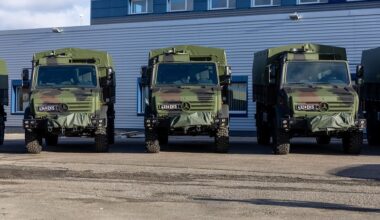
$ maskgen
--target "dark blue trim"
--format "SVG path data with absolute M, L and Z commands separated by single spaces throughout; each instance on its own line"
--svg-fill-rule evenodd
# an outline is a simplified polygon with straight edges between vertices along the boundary
M 16 89 L 17 87 L 21 87 L 22 85 L 22 80 L 11 80 L 11 115 L 24 115 L 24 112 L 19 112 L 15 110 L 17 109 L 16 106 L 17 103 L 16 98 L 17 98 Z
M 244 75 L 239 75 L 235 76 L 232 76 L 231 79 L 231 83 L 245 83 L 247 84 L 246 89 L 246 95 L 247 99 L 246 106 L 246 113 L 240 114 L 234 113 L 230 113 L 230 117 L 241 118 L 247 118 L 248 116 L 248 76 Z
M 142 112 L 142 107 L 140 103 L 142 103 L 141 98 L 142 100 L 142 89 L 143 89 L 141 85 L 141 77 L 138 77 L 137 80 L 137 87 L 136 100 L 137 116 L 144 116 L 145 114 L 146 113 Z
M 134 14 L 129 14 L 130 0 L 91 0 L 91 19 L 97 19 L 117 17 L 125 17 L 136 15 Z M 343 4 L 358 5 L 361 3 L 378 1 L 380 0 L 365 0 L 359 1 L 337 0 L 330 0 L 326 3 L 305 4 L 297 5 L 297 0 L 281 0 L 280 6 L 269 6 L 263 8 L 281 8 L 298 7 L 293 10 L 297 10 L 299 8 L 308 8 L 312 7 L 316 5 L 336 5 Z M 167 11 L 167 0 L 153 0 L 153 11 L 148 13 L 160 15 L 169 13 L 171 13 Z M 214 10 L 208 10 L 208 0 L 193 0 L 193 10 L 184 12 L 184 13 L 199 12 L 205 12 L 216 11 Z M 236 0 L 236 8 L 227 9 L 230 11 L 246 9 L 252 9 L 251 4 L 251 0 Z M 263 10 L 262 7 L 258 7 L 254 10 Z M 145 14 L 137 14 L 142 16 Z M 224 11 L 222 10 L 215 10 L 218 11 Z M 269 11 L 268 14 L 272 14 Z

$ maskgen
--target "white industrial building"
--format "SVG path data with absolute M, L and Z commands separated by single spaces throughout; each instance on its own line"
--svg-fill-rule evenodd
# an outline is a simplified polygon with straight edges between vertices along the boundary
M 7 126 L 21 127 L 23 115 L 22 111 L 23 105 L 18 99 L 20 84 L 20 75 L 23 67 L 31 67 L 31 61 L 33 53 L 44 50 L 49 50 L 67 47 L 75 47 L 108 51 L 113 56 L 117 78 L 116 128 L 143 129 L 143 121 L 139 105 L 139 89 L 138 78 L 140 74 L 140 67 L 147 64 L 147 56 L 150 49 L 183 44 L 190 44 L 222 48 L 226 49 L 229 62 L 232 68 L 236 81 L 242 97 L 247 99 L 247 108 L 241 109 L 233 114 L 231 120 L 231 131 L 255 131 L 255 104 L 252 100 L 251 73 L 254 52 L 270 47 L 278 46 L 287 44 L 309 42 L 339 46 L 347 48 L 352 72 L 356 64 L 360 63 L 361 50 L 380 46 L 380 3 L 373 2 L 364 7 L 353 7 L 322 9 L 297 11 L 298 19 L 293 17 L 294 9 L 285 10 L 274 13 L 255 13 L 248 10 L 241 14 L 237 11 L 227 16 L 199 16 L 174 19 L 149 19 L 107 24 L 100 24 L 88 26 L 62 28 L 60 32 L 49 29 L 38 29 L 7 31 L 0 31 L 0 58 L 7 62 L 9 71 L 10 88 L 9 92 L 10 98 L 9 108 L 7 108 L 8 118 Z

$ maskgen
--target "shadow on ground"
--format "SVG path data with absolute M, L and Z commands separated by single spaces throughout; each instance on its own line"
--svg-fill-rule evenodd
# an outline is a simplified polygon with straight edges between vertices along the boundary
M 345 177 L 363 179 L 368 179 L 380 181 L 380 164 L 367 164 L 358 166 L 351 167 L 347 167 L 340 169 L 336 169 L 330 172 L 332 174 L 341 177 Z
M 215 153 L 213 138 L 201 137 L 171 137 L 169 140 L 169 144 L 162 146 L 162 152 L 203 153 Z M 327 145 L 319 145 L 315 143 L 314 139 L 295 139 L 291 145 L 291 154 L 305 154 L 328 155 L 337 155 L 346 156 L 342 149 L 340 141 L 335 141 L 331 144 Z M 91 138 L 60 138 L 58 146 L 44 146 L 43 151 L 54 152 L 85 153 L 94 153 L 94 140 Z M 231 144 L 229 154 L 247 154 L 272 155 L 272 147 L 268 146 L 258 145 L 255 138 L 243 137 L 232 137 L 230 143 Z M 116 143 L 110 147 L 110 153 L 145 153 L 145 147 L 144 138 L 130 138 L 126 139 L 122 138 L 118 138 Z M 4 145 L 0 147 L 0 153 L 18 154 L 26 152 L 23 139 L 19 140 L 6 140 Z M 362 155 L 380 155 L 380 147 L 376 147 L 364 145 Z
M 217 202 L 233 202 L 246 203 L 254 205 L 272 206 L 276 206 L 294 208 L 308 208 L 328 210 L 341 211 L 361 212 L 376 213 L 380 213 L 380 209 L 376 208 L 371 208 L 359 207 L 342 204 L 330 203 L 320 202 L 304 201 L 284 200 L 262 199 L 240 200 L 236 199 L 229 199 L 207 198 L 194 198 L 194 200 L 204 201 Z

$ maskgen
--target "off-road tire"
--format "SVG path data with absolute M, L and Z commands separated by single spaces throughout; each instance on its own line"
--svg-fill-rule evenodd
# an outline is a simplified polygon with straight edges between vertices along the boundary
M 25 130 L 25 144 L 27 152 L 33 154 L 39 154 L 42 150 L 42 138 L 41 134 L 37 131 L 36 130 L 28 131 L 30 130 Z
M 331 140 L 331 137 L 327 136 L 318 136 L 317 138 L 316 136 L 316 141 L 318 145 L 326 145 L 330 144 Z
M 224 127 L 222 128 L 218 128 L 215 135 L 214 139 L 215 151 L 218 153 L 227 153 L 229 150 L 229 129 Z
M 379 145 L 380 143 L 380 138 L 377 134 L 377 132 L 379 128 L 379 126 L 377 126 L 378 121 L 376 120 L 367 120 L 367 140 L 369 145 Z
M 354 132 L 348 132 L 342 139 L 343 149 L 346 154 L 349 154 L 356 155 L 360 154 L 363 142 L 363 133 L 358 131 Z
M 108 144 L 112 145 L 113 144 L 115 143 L 115 113 L 114 106 L 113 104 L 108 106 L 107 117 L 107 128 Z
M 4 141 L 5 130 L 5 126 L 4 122 L 1 122 L 0 125 L 0 145 L 3 145 Z
M 167 145 L 168 143 L 168 137 L 169 139 L 168 132 L 166 131 L 160 131 L 158 132 L 158 136 L 159 144 L 162 145 Z
M 160 151 L 160 145 L 157 132 L 153 130 L 154 131 L 149 131 L 147 128 L 145 131 L 145 137 L 146 151 L 149 153 L 159 153 Z
M 260 145 L 268 145 L 270 144 L 270 140 L 271 136 L 268 128 L 261 126 L 259 128 L 258 126 L 257 133 L 257 143 Z
M 111 120 L 110 120 L 107 126 L 107 132 L 108 140 L 108 144 L 112 144 L 111 145 L 115 143 L 115 134 L 114 123 L 113 119 Z
M 46 145 L 49 146 L 57 146 L 58 144 L 58 135 L 48 134 L 47 136 L 46 134 L 45 141 Z
M 276 128 L 273 135 L 273 150 L 274 154 L 279 155 L 284 155 L 289 154 L 290 150 L 290 144 L 289 135 L 285 132 L 277 128 Z
M 107 134 L 96 134 L 95 137 L 95 151 L 98 153 L 108 152 L 109 151 L 109 147 L 108 138 L 109 138 Z

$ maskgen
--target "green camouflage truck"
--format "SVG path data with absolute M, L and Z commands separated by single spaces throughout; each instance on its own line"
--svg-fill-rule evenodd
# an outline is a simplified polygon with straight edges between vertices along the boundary
M 158 49 L 150 51 L 149 56 L 149 62 L 148 66 L 142 67 L 142 81 L 148 90 L 146 94 L 145 107 L 145 134 L 147 151 L 151 153 L 156 153 L 160 151 L 160 145 L 168 144 L 168 135 L 207 135 L 214 137 L 215 149 L 216 152 L 227 152 L 229 145 L 229 121 L 228 88 L 230 81 L 231 70 L 227 63 L 225 50 L 221 49 L 187 45 L 188 46 L 175 46 L 170 48 Z
M 367 120 L 367 138 L 370 145 L 380 145 L 379 129 L 380 131 L 380 58 L 380 47 L 378 48 L 363 51 L 361 65 L 358 66 L 357 71 L 357 78 L 360 90 L 359 91 L 363 109 L 365 117 Z
M 114 140 L 114 122 L 115 114 L 114 110 L 115 98 L 115 74 L 111 56 L 105 52 L 92 50 L 73 48 L 66 48 L 49 51 L 46 51 L 34 54 L 32 62 L 33 63 L 31 77 L 28 69 L 23 69 L 22 76 L 23 87 L 29 98 L 29 106 L 25 111 L 23 125 L 25 132 L 25 142 L 28 153 L 39 153 L 42 149 L 42 139 L 44 138 L 47 145 L 57 145 L 59 136 L 81 137 L 84 136 L 95 138 L 95 150 L 98 152 L 108 152 L 109 144 L 113 144 Z
M 253 94 L 256 105 L 256 122 L 258 143 L 262 145 L 269 145 L 271 138 L 275 154 L 288 154 L 290 150 L 290 138 L 295 137 L 316 137 L 317 144 L 329 144 L 332 137 L 342 138 L 343 148 L 346 153 L 353 154 L 360 153 L 363 137 L 363 131 L 367 122 L 358 115 L 359 101 L 358 95 L 352 86 L 345 48 L 313 44 L 297 44 L 269 49 L 255 53 L 253 68 Z
M 2 145 L 4 141 L 5 126 L 5 122 L 7 118 L 7 115 L 3 107 L 8 105 L 8 74 L 7 67 L 6 63 L 2 60 L 0 60 L 0 145 Z

